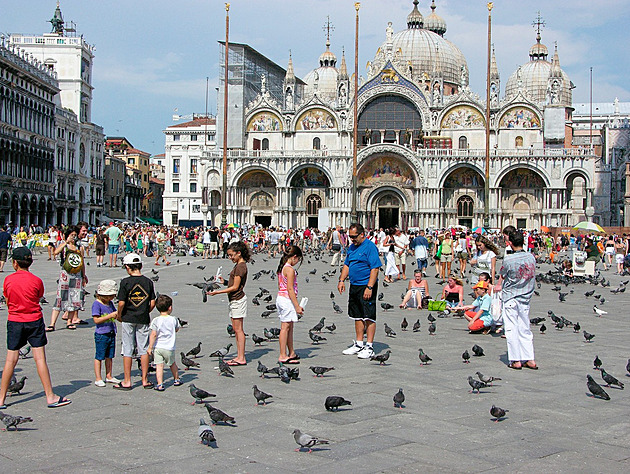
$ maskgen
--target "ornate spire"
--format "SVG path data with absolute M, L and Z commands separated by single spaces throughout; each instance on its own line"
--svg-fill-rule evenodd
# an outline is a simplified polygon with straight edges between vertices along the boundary
M 443 37 L 447 29 L 446 23 L 443 18 L 435 13 L 436 6 L 435 4 L 435 0 L 432 0 L 431 10 L 432 10 L 431 14 L 425 19 L 424 24 L 424 28 L 433 32 Z
M 326 51 L 320 55 L 319 61 L 320 63 L 320 67 L 335 67 L 337 59 L 334 53 L 330 52 L 330 33 L 335 27 L 331 24 L 329 16 L 327 16 L 327 22 L 323 28 L 326 33 L 327 40 L 326 43 Z
M 531 23 L 537 32 L 536 39 L 536 43 L 531 47 L 529 52 L 530 60 L 534 61 L 539 60 L 547 60 L 548 54 L 548 50 L 546 46 L 541 43 L 541 30 L 545 25 L 545 23 L 541 16 L 540 11 L 538 11 L 536 19 Z
M 62 36 L 64 32 L 64 23 L 62 15 L 60 8 L 60 4 L 58 0 L 55 12 L 53 18 L 49 21 L 52 25 L 52 32 Z
M 495 53 L 494 45 L 493 43 L 492 48 L 491 64 L 490 71 L 490 77 L 491 81 L 494 80 L 498 80 L 499 78 L 499 74 Z
M 424 20 L 422 14 L 418 11 L 418 6 L 419 0 L 413 0 L 414 7 L 412 11 L 407 18 L 407 23 L 408 29 L 419 29 L 423 28 Z
M 348 74 L 346 62 L 345 57 L 345 51 L 342 47 L 342 53 L 341 66 L 340 64 L 338 79 L 340 80 L 344 80 L 348 79 Z
M 295 82 L 295 77 L 292 59 L 292 55 L 290 49 L 289 51 L 289 59 L 285 76 L 285 83 L 291 82 Z
M 552 60 L 552 66 L 550 72 L 550 77 L 555 78 L 562 78 L 562 72 L 559 59 L 557 42 L 555 42 L 554 53 Z

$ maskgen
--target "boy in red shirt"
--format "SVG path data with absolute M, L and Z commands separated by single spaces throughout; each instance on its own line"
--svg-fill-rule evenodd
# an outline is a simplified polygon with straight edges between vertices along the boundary
M 0 386 L 0 409 L 6 409 L 5 399 L 19 356 L 19 350 L 27 344 L 31 346 L 38 373 L 45 392 L 49 409 L 71 404 L 70 400 L 55 394 L 53 390 L 49 371 L 46 360 L 45 349 L 47 341 L 43 316 L 39 302 L 44 293 L 44 288 L 42 280 L 30 272 L 29 268 L 33 262 L 32 253 L 27 247 L 17 247 L 12 254 L 12 264 L 15 272 L 4 279 L 3 291 L 6 298 L 8 311 L 7 334 L 7 345 L 8 349 Z

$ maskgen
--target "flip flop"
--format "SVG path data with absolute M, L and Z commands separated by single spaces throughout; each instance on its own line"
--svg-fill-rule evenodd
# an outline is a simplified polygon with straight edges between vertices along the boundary
M 532 370 L 538 370 L 538 366 L 537 365 L 531 366 L 530 365 L 526 363 L 525 365 L 524 363 L 524 367 Z
M 246 363 L 242 363 L 238 362 L 233 359 L 226 362 L 228 366 L 244 366 L 248 364 Z
M 79 320 L 75 325 L 89 325 L 89 323 L 87 321 L 83 320 Z
M 277 361 L 283 364 L 300 364 L 300 361 L 295 359 L 288 359 L 284 361 Z
M 132 388 L 131 386 L 127 387 L 123 386 L 122 385 L 120 382 L 119 384 L 113 385 L 113 387 L 112 388 L 117 390 L 128 391 L 132 390 Z
M 64 406 L 68 405 L 72 402 L 64 397 L 60 396 L 58 400 L 59 401 L 53 402 L 55 403 L 48 404 L 48 408 L 55 408 Z
M 1 405 L 0 406 L 0 410 L 3 410 L 8 408 L 9 407 L 5 404 Z
M 522 365 L 517 367 L 518 366 L 514 366 L 511 362 L 507 367 L 514 370 L 522 370 Z
M 45 330 L 45 332 L 51 332 L 55 331 L 55 327 L 53 326 L 47 326 Z
M 154 384 L 151 382 L 147 383 L 149 384 L 143 385 L 144 390 L 145 389 L 152 389 L 154 388 Z
M 76 330 L 76 326 L 72 324 L 70 324 L 66 326 L 66 329 L 72 330 Z
M 297 355 L 293 357 L 289 357 L 288 360 L 300 360 L 300 356 L 296 354 Z

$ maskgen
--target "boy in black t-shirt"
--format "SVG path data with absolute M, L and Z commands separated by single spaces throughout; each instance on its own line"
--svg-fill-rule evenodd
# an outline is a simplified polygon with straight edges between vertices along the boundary
M 122 334 L 124 373 L 124 381 L 113 386 L 114 389 L 123 390 L 132 390 L 130 375 L 134 353 L 140 357 L 142 373 L 142 384 L 145 389 L 153 388 L 153 384 L 147 380 L 149 361 L 148 350 L 150 331 L 150 313 L 155 307 L 155 295 L 153 283 L 150 279 L 141 274 L 142 264 L 141 258 L 138 254 L 130 253 L 124 257 L 123 262 L 129 276 L 121 281 L 117 297 L 118 303 L 117 320 L 122 323 Z

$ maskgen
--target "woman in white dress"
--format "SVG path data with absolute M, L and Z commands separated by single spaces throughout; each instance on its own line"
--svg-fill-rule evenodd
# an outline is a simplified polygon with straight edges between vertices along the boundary
M 386 261 L 385 275 L 384 282 L 392 283 L 399 275 L 399 271 L 395 263 L 395 255 L 394 250 L 395 248 L 394 231 L 395 230 L 391 229 L 388 231 L 382 246 L 386 251 L 386 256 L 385 263 Z

